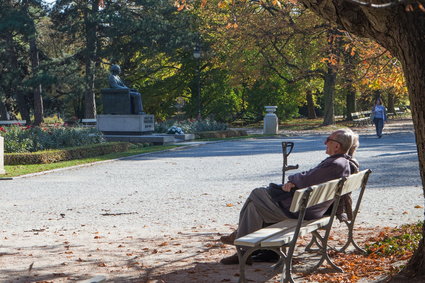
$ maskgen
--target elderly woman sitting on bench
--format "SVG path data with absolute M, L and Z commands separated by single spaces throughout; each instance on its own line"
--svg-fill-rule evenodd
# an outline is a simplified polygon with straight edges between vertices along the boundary
M 298 218 L 289 209 L 292 199 L 294 190 L 299 189 L 326 182 L 331 180 L 349 176 L 353 167 L 351 157 L 348 153 L 354 144 L 358 147 L 358 136 L 348 129 L 334 131 L 324 142 L 326 146 L 326 152 L 329 156 L 313 169 L 292 175 L 288 177 L 288 182 L 280 186 L 265 188 L 257 188 L 253 190 L 242 208 L 240 213 L 238 229 L 228 236 L 223 236 L 220 240 L 225 244 L 233 244 L 235 239 L 251 233 L 260 229 L 267 225 L 279 222 L 289 218 Z M 307 209 L 305 217 L 308 220 L 321 218 L 332 204 L 331 200 Z M 238 264 L 239 262 L 237 254 L 221 259 L 221 264 Z

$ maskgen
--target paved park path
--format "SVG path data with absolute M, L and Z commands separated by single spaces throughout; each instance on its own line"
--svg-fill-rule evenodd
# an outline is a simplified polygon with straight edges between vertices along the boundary
M 323 141 L 326 133 L 291 133 L 288 137 L 259 138 L 203 143 L 175 150 L 142 155 L 129 158 L 0 182 L 0 282 L 65 282 L 82 280 L 97 275 L 104 275 L 109 282 L 218 282 L 225 281 L 236 282 L 237 266 L 224 267 L 217 263 L 220 258 L 229 254 L 230 250 L 223 250 L 217 240 L 219 234 L 227 233 L 236 227 L 239 210 L 252 188 L 266 185 L 270 182 L 280 183 L 282 161 L 281 140 L 295 142 L 294 152 L 289 156 L 289 164 L 299 164 L 300 170 L 309 169 L 325 158 Z M 411 122 L 388 124 L 381 139 L 376 138 L 372 128 L 359 129 L 361 145 L 356 156 L 362 167 L 373 170 L 356 225 L 369 229 L 375 227 L 395 226 L 423 219 L 424 198 L 419 177 L 416 147 Z

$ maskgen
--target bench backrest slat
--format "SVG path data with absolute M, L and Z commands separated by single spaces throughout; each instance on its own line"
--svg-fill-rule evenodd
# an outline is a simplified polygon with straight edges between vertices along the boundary
M 311 188 L 312 190 L 310 197 L 307 203 L 307 208 L 324 202 L 330 200 L 334 199 L 338 186 L 339 182 L 344 182 L 344 179 L 338 179 L 332 180 L 324 183 L 295 191 L 291 205 L 290 210 L 292 212 L 297 212 L 301 209 L 302 198 L 305 192 L 306 191 Z
M 326 201 L 334 199 L 338 188 L 338 184 L 343 186 L 341 191 L 341 195 L 349 193 L 360 188 L 362 184 L 366 174 L 368 175 L 371 171 L 368 169 L 355 174 L 353 174 L 346 178 L 337 179 L 329 181 L 328 182 L 295 191 L 293 199 L 291 204 L 290 211 L 293 212 L 297 212 L 300 210 L 303 196 L 306 191 L 311 188 L 312 190 L 306 208 L 322 203 Z
M 364 170 L 355 174 L 350 175 L 345 182 L 342 189 L 341 194 L 342 195 L 349 193 L 356 190 L 360 188 L 363 182 L 363 180 L 365 177 L 365 175 L 370 173 L 370 170 L 368 169 L 366 170 Z

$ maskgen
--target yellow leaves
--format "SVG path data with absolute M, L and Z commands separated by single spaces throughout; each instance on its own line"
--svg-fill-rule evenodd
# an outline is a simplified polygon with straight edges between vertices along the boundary
M 228 1 L 219 1 L 217 5 L 219 9 L 220 8 L 221 9 L 225 9 L 229 8 L 229 6 L 227 2 Z
M 319 61 L 322 63 L 326 63 L 332 65 L 337 65 L 338 63 L 338 59 L 336 55 L 335 54 L 330 54 L 328 57 L 324 58 L 323 58 Z
M 178 11 L 182 11 L 183 9 L 188 8 L 188 6 L 186 2 L 186 0 L 177 0 L 174 2 L 174 6 L 178 8 L 177 9 Z
M 226 207 L 232 207 L 235 206 L 231 203 L 228 203 L 227 202 Z
M 180 5 L 177 7 L 177 11 L 182 11 L 185 7 L 185 5 Z
M 274 5 L 280 7 L 278 8 L 282 8 L 282 6 L 280 2 L 281 1 L 275 0 L 273 0 L 272 3 Z
M 226 29 L 229 29 L 236 28 L 234 29 L 238 28 L 238 24 L 236 23 L 229 23 L 226 25 Z
M 423 206 L 419 205 L 415 205 L 414 208 L 423 208 Z

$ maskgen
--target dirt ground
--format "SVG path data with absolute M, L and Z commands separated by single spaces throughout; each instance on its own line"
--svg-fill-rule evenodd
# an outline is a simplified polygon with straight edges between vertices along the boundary
M 105 234 L 94 232 L 90 233 L 86 232 L 68 234 L 64 231 L 58 231 L 58 237 L 64 239 L 51 245 L 41 245 L 34 244 L 34 239 L 39 238 L 41 244 L 43 231 L 28 231 L 27 244 L 10 254 L 0 254 L 0 263 L 6 261 L 9 267 L 13 261 L 14 270 L 2 270 L 3 282 L 68 282 L 83 281 L 88 279 L 105 278 L 107 282 L 144 282 L 148 283 L 177 282 L 237 282 L 239 275 L 238 265 L 225 266 L 219 263 L 220 259 L 235 252 L 234 247 L 223 245 L 218 241 L 220 234 L 213 231 L 209 232 L 203 231 L 201 227 L 193 227 L 192 231 L 185 233 L 180 233 L 176 238 L 166 235 L 161 239 L 142 239 L 128 235 L 123 238 L 117 239 L 112 231 Z M 279 276 L 270 276 L 270 263 L 254 263 L 247 271 L 247 277 L 250 282 L 279 282 Z M 307 267 L 315 264 L 315 258 L 299 249 L 295 269 L 297 282 L 312 282 L 304 277 L 302 273 L 297 273 L 297 266 Z M 375 229 L 362 229 L 356 232 L 356 238 L 361 246 L 372 236 L 380 233 Z M 339 233 L 334 234 L 332 244 L 339 246 L 344 242 L 345 233 L 342 225 L 338 227 Z M 306 237 L 300 240 L 301 247 L 305 246 L 310 238 Z M 334 272 L 323 267 L 320 272 Z M 2 239 L 3 245 L 7 245 L 7 239 Z M 73 242 L 78 243 L 87 243 L 84 245 L 74 245 Z

